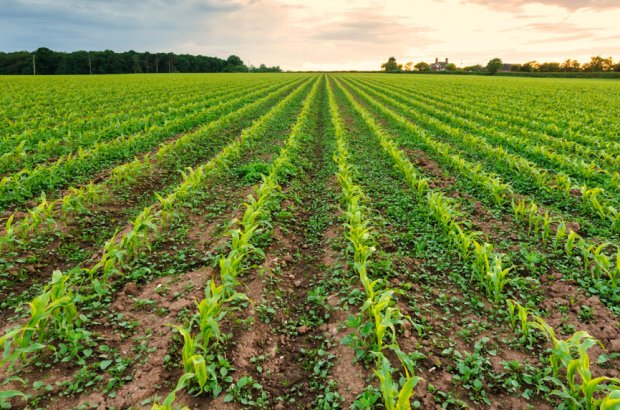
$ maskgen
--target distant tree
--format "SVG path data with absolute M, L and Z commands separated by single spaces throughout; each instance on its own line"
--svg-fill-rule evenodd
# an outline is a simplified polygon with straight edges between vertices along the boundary
M 530 61 L 523 64 L 522 65 L 520 71 L 525 72 L 537 72 L 539 68 L 539 63 L 536 61 Z
M 540 72 L 559 72 L 561 67 L 560 63 L 554 62 L 547 62 L 540 64 L 539 69 Z
M 226 63 L 226 67 L 225 65 L 224 71 L 231 72 L 243 72 L 248 71 L 248 67 L 244 64 L 240 57 L 239 57 L 235 55 L 232 55 L 227 58 Z
M 37 74 L 55 74 L 59 63 L 62 58 L 60 54 L 53 51 L 48 48 L 42 47 L 35 51 L 36 69 Z
M 450 71 L 452 72 L 457 70 L 457 66 L 453 63 L 450 63 L 446 65 L 445 68 L 446 71 Z
M 407 62 L 404 66 L 404 70 L 407 71 L 412 71 L 413 69 L 413 62 Z
M 253 72 L 280 72 L 282 71 L 280 67 L 278 66 L 268 67 L 264 64 L 260 64 L 260 66 L 258 67 L 250 67 L 250 71 Z
M 566 72 L 575 72 L 580 70 L 580 63 L 576 60 L 566 59 L 561 65 L 560 67 L 561 71 Z
M 479 64 L 475 65 L 463 67 L 465 68 L 463 70 L 467 72 L 481 72 L 485 69 Z
M 521 69 L 522 65 L 520 64 L 512 64 L 511 69 L 512 72 L 516 72 L 521 71 Z
M 0 74 L 33 74 L 32 59 L 32 53 L 25 51 L 20 51 L 18 52 L 6 53 L 0 52 Z
M 613 64 L 613 60 L 611 57 L 607 58 L 603 58 L 600 56 L 594 56 L 596 57 L 591 57 L 591 61 L 583 66 L 584 71 L 597 72 L 607 71 L 611 71 Z
M 493 74 L 494 74 L 502 68 L 503 64 L 502 60 L 499 58 L 492 58 L 488 63 L 486 67 L 488 73 Z
M 232 55 L 228 57 L 226 61 L 228 65 L 234 66 L 243 65 L 243 62 L 240 57 L 239 57 L 235 55 Z
M 428 63 L 424 62 L 420 62 L 416 64 L 415 63 L 414 69 L 415 67 L 416 71 L 422 72 L 426 72 L 430 71 L 430 66 Z
M 620 63 L 618 63 L 613 66 L 613 71 L 618 72 L 620 72 Z
M 70 53 L 63 53 L 55 72 L 57 74 L 89 74 L 88 52 L 84 51 L 77 51 Z
M 381 66 L 382 69 L 387 72 L 397 72 L 401 70 L 403 65 L 399 65 L 396 61 L 395 57 L 390 57 L 387 62 L 383 63 Z

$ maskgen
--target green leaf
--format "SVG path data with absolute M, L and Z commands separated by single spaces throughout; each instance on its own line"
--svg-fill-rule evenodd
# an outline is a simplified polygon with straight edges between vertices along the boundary
M 99 366 L 101 370 L 105 370 L 111 365 L 113 361 L 111 360 L 105 360 L 101 362 L 100 362 Z
M 14 397 L 20 397 L 24 399 L 27 399 L 27 397 L 23 392 L 15 390 L 8 390 L 4 391 L 0 391 L 0 403 Z

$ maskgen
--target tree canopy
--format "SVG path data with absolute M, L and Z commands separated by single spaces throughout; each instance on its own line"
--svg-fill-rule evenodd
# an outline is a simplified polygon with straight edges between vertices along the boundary
M 430 71 L 430 66 L 428 63 L 424 62 L 420 62 L 416 64 L 415 63 L 414 67 L 417 71 L 424 72 Z
M 503 61 L 499 58 L 492 58 L 488 63 L 486 68 L 487 68 L 488 73 L 493 74 L 497 73 L 503 66 Z
M 402 70 L 402 65 L 398 64 L 395 57 L 390 57 L 387 62 L 383 63 L 381 66 L 382 69 L 387 72 L 397 72 Z

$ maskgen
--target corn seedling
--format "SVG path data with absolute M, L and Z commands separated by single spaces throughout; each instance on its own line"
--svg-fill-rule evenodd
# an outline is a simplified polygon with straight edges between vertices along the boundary
M 377 360 L 381 365 L 373 371 L 380 381 L 380 389 L 383 395 L 385 408 L 388 410 L 407 410 L 411 409 L 410 401 L 413 396 L 415 387 L 421 378 L 412 375 L 405 369 L 405 381 L 401 389 L 397 381 L 393 380 L 392 374 L 393 370 L 389 361 L 381 352 L 377 353 Z
M 47 201 L 45 194 L 42 194 L 39 205 L 28 211 L 28 215 L 27 218 L 22 219 L 20 226 L 21 237 L 24 239 L 32 232 L 38 230 L 41 225 L 45 225 L 48 229 L 52 226 L 56 224 L 55 220 L 53 218 L 53 208 L 54 204 Z
M 611 269 L 608 270 L 611 282 L 612 282 L 612 288 L 616 288 L 618 278 L 620 278 L 620 248 L 617 248 L 615 266 L 613 270 Z
M 488 295 L 492 298 L 495 303 L 499 302 L 501 298 L 503 289 L 510 281 L 507 277 L 508 274 L 514 267 L 504 268 L 503 267 L 502 257 L 495 253 L 493 261 L 490 267 L 486 272 L 485 277 L 485 285 Z M 488 260 L 484 262 L 488 264 Z
M 470 258 L 473 246 L 476 241 L 476 237 L 480 235 L 466 233 L 457 222 L 452 225 L 453 229 L 450 233 L 451 237 L 453 241 L 458 247 L 459 251 L 459 255 L 463 261 L 468 261 Z
M 512 330 L 521 335 L 520 340 L 522 343 L 531 342 L 530 331 L 529 333 L 530 325 L 529 327 L 528 317 L 529 313 L 528 309 L 517 302 L 513 300 L 506 300 L 509 311 L 509 316 L 511 323 Z M 520 327 L 517 328 L 517 318 L 520 323 Z
M 150 241 L 148 237 L 150 232 L 157 233 L 158 228 L 155 222 L 155 216 L 152 212 L 152 207 L 146 207 L 136 218 L 132 224 L 132 229 L 121 238 L 120 248 L 126 251 L 126 255 L 129 260 L 136 256 L 143 247 L 150 249 Z
M 191 380 L 195 378 L 196 375 L 192 373 L 184 373 L 179 379 L 176 386 L 165 398 L 161 404 L 155 402 L 151 408 L 151 410 L 174 410 L 173 404 L 176 399 L 176 394 L 187 386 Z M 178 410 L 189 410 L 189 407 L 183 407 Z
M 558 225 L 556 229 L 556 235 L 555 235 L 553 243 L 554 251 L 557 252 L 559 248 L 562 244 L 564 241 L 564 239 L 567 235 L 567 229 L 565 224 L 562 220 Z
M 551 224 L 551 220 L 549 216 L 549 214 L 546 210 L 544 217 L 542 219 L 542 239 L 545 244 L 550 238 L 552 233 Z
M 603 190 L 599 188 L 587 188 L 584 184 L 581 188 L 582 197 L 584 202 L 588 205 L 590 209 L 596 212 L 601 219 L 606 219 L 607 212 L 599 200 L 599 195 Z
M 572 188 L 572 182 L 569 176 L 565 174 L 557 174 L 555 177 L 555 183 L 558 190 L 563 194 L 565 198 L 569 198 L 570 196 L 570 192 Z
M 474 278 L 475 274 L 480 283 L 484 285 L 485 281 L 486 274 L 490 269 L 490 260 L 493 254 L 493 247 L 491 244 L 484 242 L 486 243 L 481 244 L 474 240 L 474 249 L 473 253 L 474 259 L 473 264 L 472 275 L 470 278 L 471 282 Z
M 15 229 L 15 225 L 14 227 L 13 222 L 15 214 L 10 215 L 5 224 L 5 231 L 4 235 L 0 239 L 0 251 L 4 249 L 12 250 L 16 242 Z
M 74 300 L 74 296 L 68 286 L 69 276 L 63 274 L 59 271 L 54 271 L 51 283 L 45 288 L 44 292 L 28 303 L 30 316 L 24 325 L 8 332 L 0 338 L 0 350 L 5 351 L 0 363 L 0 368 L 6 364 L 12 367 L 18 359 L 25 360 L 27 355 L 45 348 L 45 344 L 42 343 L 52 335 L 56 336 L 65 341 L 76 342 L 86 337 L 86 333 L 76 330 L 75 326 L 79 319 Z
M 512 207 L 515 217 L 518 221 L 522 223 L 525 222 L 526 214 L 527 216 L 527 210 L 525 200 L 521 199 L 516 202 L 513 198 L 512 203 Z
M 574 405 L 589 410 L 593 410 L 598 408 L 602 400 L 595 398 L 595 393 L 610 390 L 615 386 L 620 388 L 620 379 L 605 377 L 592 378 L 589 356 L 587 352 L 590 348 L 601 342 L 586 334 L 580 335 L 577 341 L 570 340 L 571 344 L 569 348 L 570 352 L 573 356 L 566 365 L 567 375 L 566 375 L 568 386 L 562 385 L 562 390 L 554 390 L 551 394 L 556 395 Z M 576 338 L 576 334 L 571 339 Z
M 570 257 L 572 256 L 576 241 L 582 238 L 576 233 L 572 230 L 569 230 L 569 231 L 565 244 L 565 250 L 566 254 Z
M 510 191 L 509 185 L 501 182 L 500 178 L 490 178 L 485 182 L 488 189 L 496 203 L 498 207 L 501 207 L 506 196 Z

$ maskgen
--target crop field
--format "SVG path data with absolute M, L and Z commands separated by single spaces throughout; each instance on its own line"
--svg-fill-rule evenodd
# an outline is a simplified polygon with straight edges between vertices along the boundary
M 0 77 L 0 408 L 289 409 L 620 409 L 620 82 L 607 80 L 544 79 L 424 75 L 284 74 L 153 75 Z

